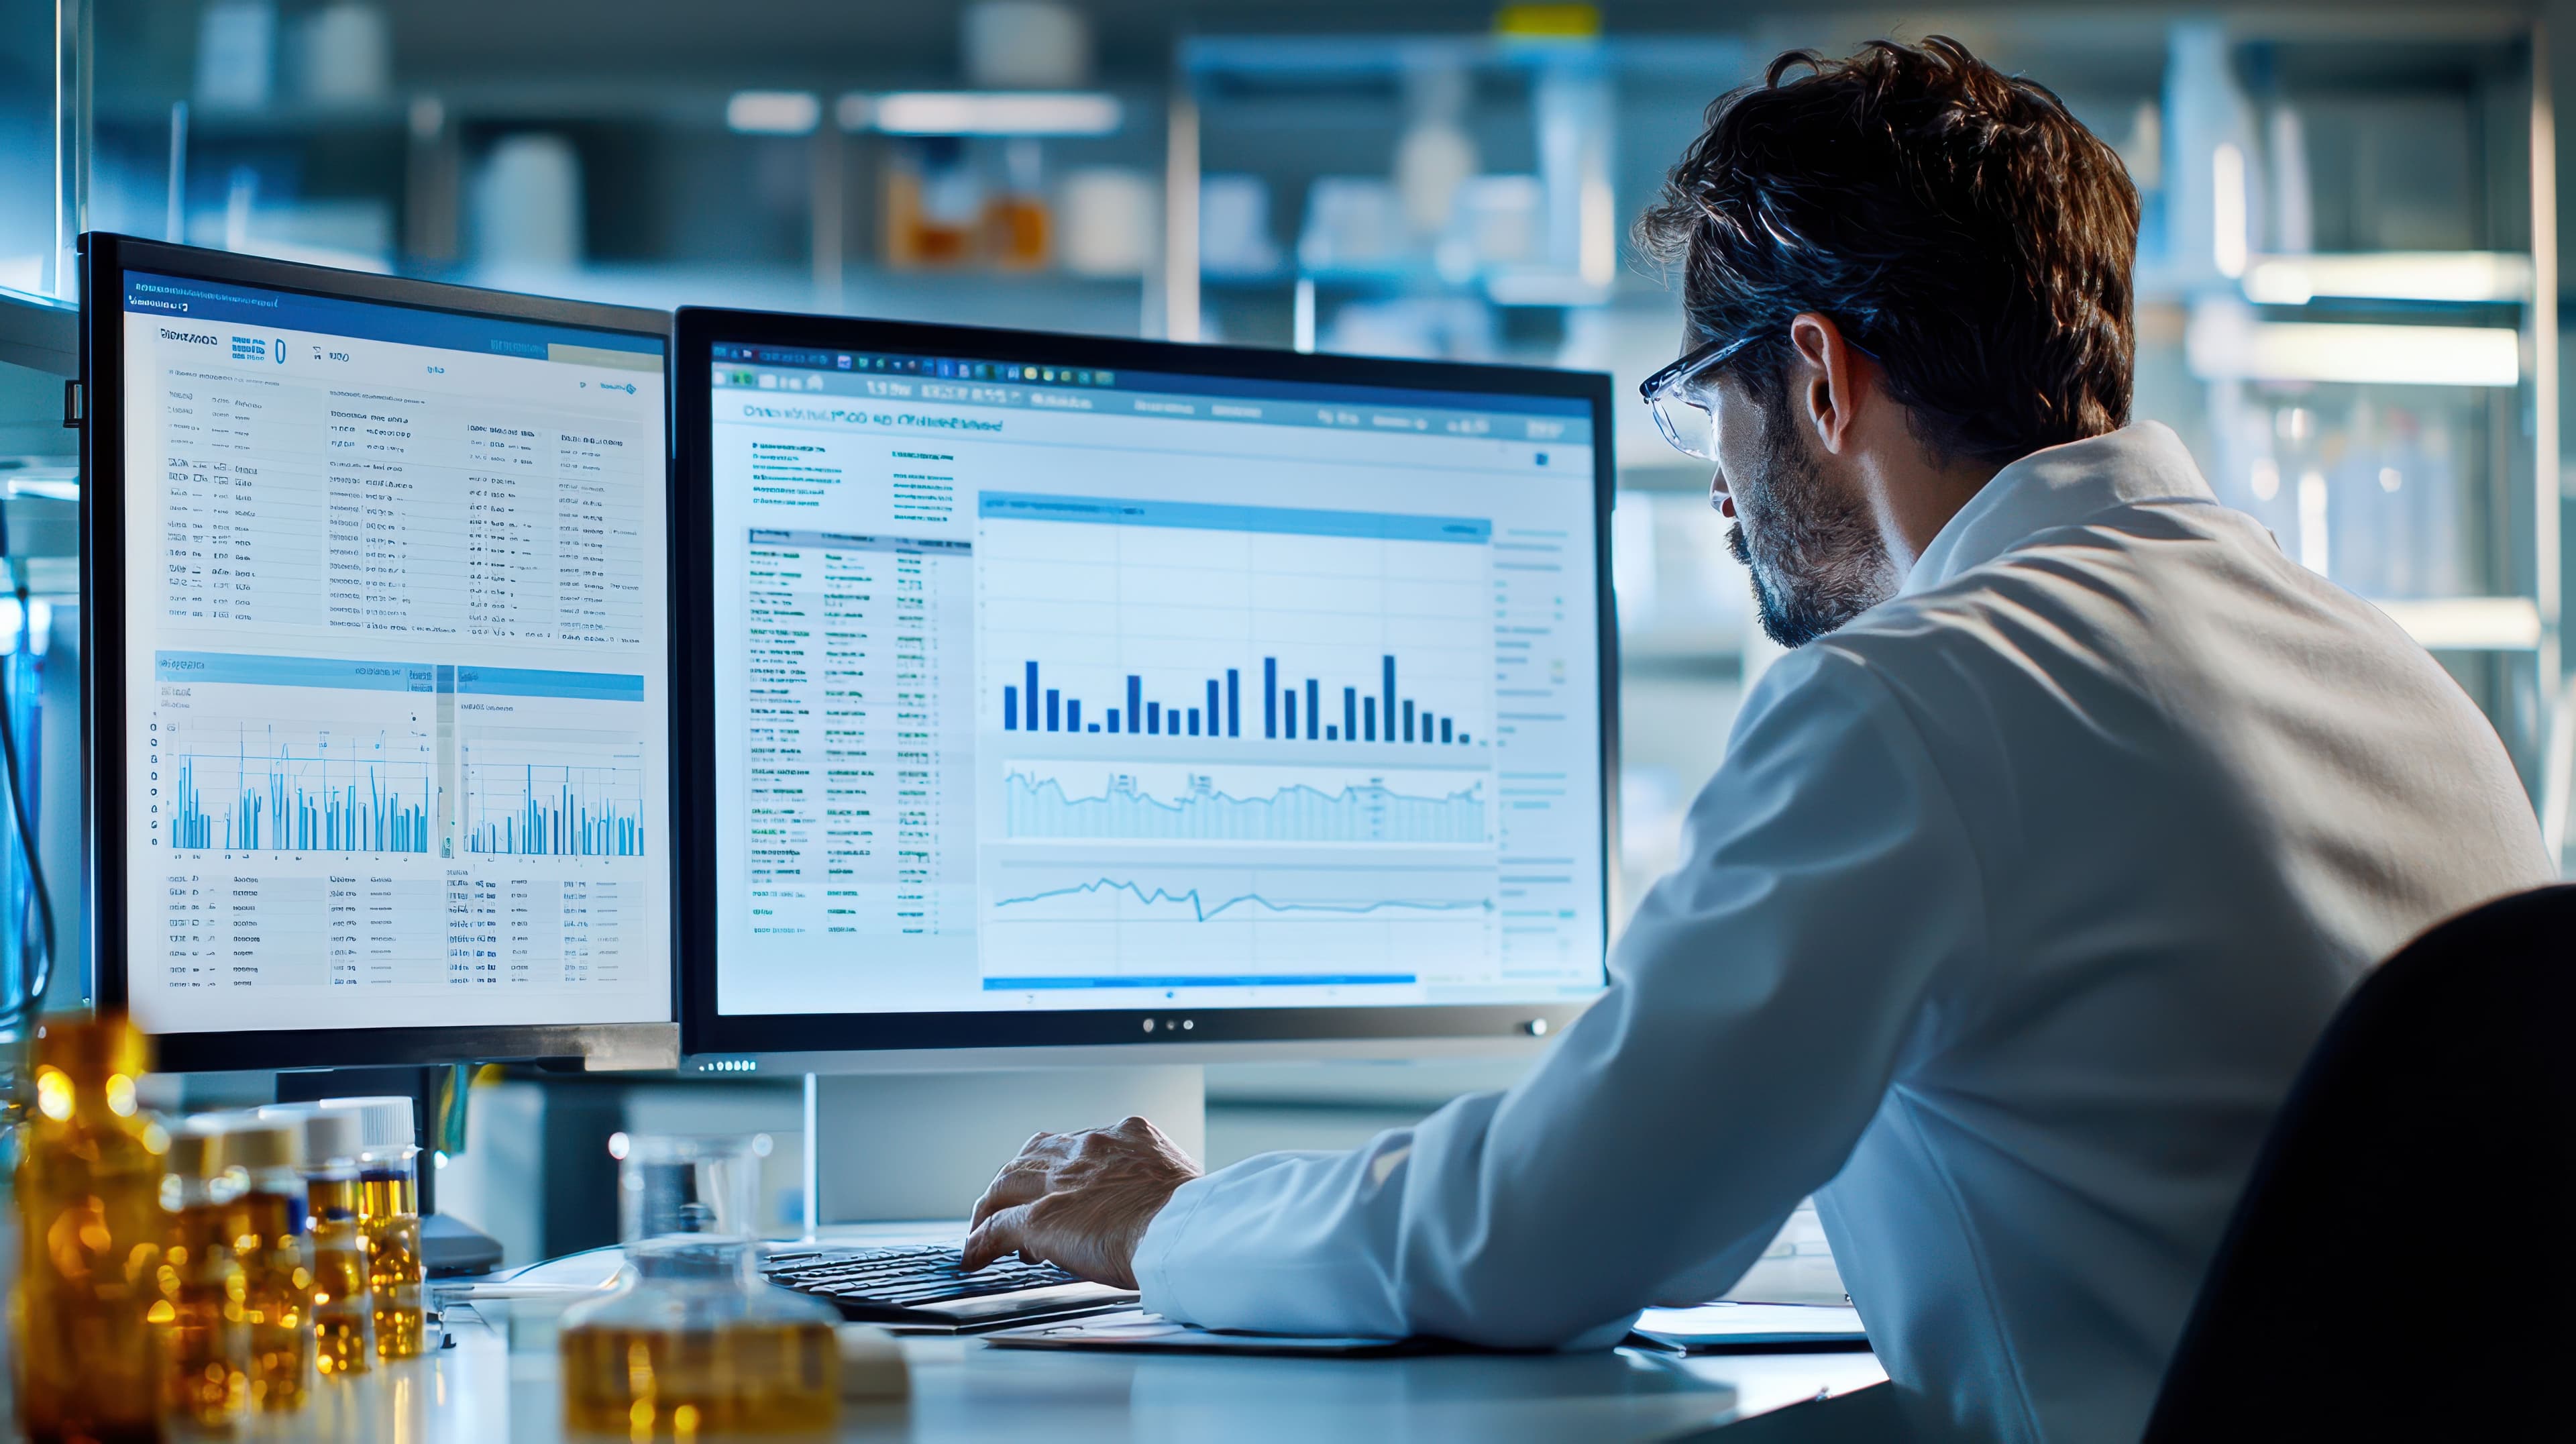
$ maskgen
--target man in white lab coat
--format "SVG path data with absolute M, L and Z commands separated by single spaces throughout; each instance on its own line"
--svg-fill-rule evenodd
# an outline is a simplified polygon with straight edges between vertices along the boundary
M 1723 766 L 1691 809 L 1685 861 L 1647 897 L 1613 953 L 1610 991 L 1517 1088 L 1468 1098 L 1350 1153 L 1275 1153 L 1205 1176 L 1145 1122 L 1035 1140 L 978 1201 L 969 1264 L 1015 1250 L 1142 1291 L 1147 1308 L 1210 1326 L 1558 1346 L 1614 1338 L 1638 1307 L 1721 1292 L 1812 1192 L 1853 1299 L 1917 1429 L 1934 1437 L 2134 1439 L 2266 1127 L 2331 1012 L 2364 969 L 2443 917 L 2550 877 L 2529 805 L 2497 737 L 2452 679 L 2385 616 L 2289 559 L 2259 523 L 2220 505 L 2173 432 L 2129 419 L 2136 194 L 2116 157 L 2046 93 L 1938 40 L 1830 61 L 1785 56 L 1763 84 L 1721 99 L 1640 236 L 1680 270 L 1695 348 L 1646 388 L 1674 444 L 1709 459 L 1767 630 L 1791 649 L 1746 698 Z

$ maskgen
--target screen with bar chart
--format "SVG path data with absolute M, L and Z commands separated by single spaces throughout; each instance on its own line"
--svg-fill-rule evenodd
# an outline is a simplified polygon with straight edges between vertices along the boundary
M 1605 889 L 1601 643 L 1593 408 L 1582 396 L 1360 387 L 1243 376 L 780 345 L 721 333 L 710 351 L 716 1004 L 727 1015 L 943 1013 L 1160 1007 L 1243 1009 L 1526 1003 L 1588 998 L 1602 986 Z
M 135 270 L 122 283 L 125 601 L 122 847 L 128 1007 L 148 1032 L 668 1023 L 671 911 L 668 481 L 663 338 Z

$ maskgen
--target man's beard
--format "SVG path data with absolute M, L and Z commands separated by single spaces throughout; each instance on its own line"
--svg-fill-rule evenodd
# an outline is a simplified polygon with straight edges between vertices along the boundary
M 1750 569 L 1760 627 L 1777 644 L 1792 649 L 1834 631 L 1896 592 L 1894 570 L 1878 531 L 1857 500 L 1837 495 L 1825 485 L 1816 463 L 1793 440 L 1781 406 L 1763 405 L 1760 476 L 1727 479 L 1737 514 L 1756 523 L 1749 537 L 1742 519 L 1729 528 L 1726 541 L 1733 556 Z

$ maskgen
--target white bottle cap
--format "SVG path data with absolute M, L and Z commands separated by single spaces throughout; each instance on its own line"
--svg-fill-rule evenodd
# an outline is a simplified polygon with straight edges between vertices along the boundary
M 413 1146 L 416 1141 L 414 1125 L 414 1100 L 406 1095 L 322 1099 L 320 1107 L 323 1112 L 348 1112 L 361 1120 L 363 1146 L 369 1151 Z
M 303 1129 L 305 1167 L 313 1168 L 335 1159 L 355 1160 L 363 1149 L 363 1133 L 360 1119 L 353 1111 L 314 1109 L 298 1116 Z

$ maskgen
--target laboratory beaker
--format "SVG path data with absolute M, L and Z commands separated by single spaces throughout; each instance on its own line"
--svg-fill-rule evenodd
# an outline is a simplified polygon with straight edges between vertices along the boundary
M 626 1260 L 615 1292 L 569 1311 L 562 1322 L 561 1359 L 567 1430 L 685 1441 L 707 1435 L 799 1434 L 833 1428 L 839 1408 L 837 1313 L 826 1304 L 773 1287 L 760 1278 L 756 1199 L 766 1136 L 692 1137 L 618 1134 L 610 1145 L 619 1162 L 619 1205 Z

